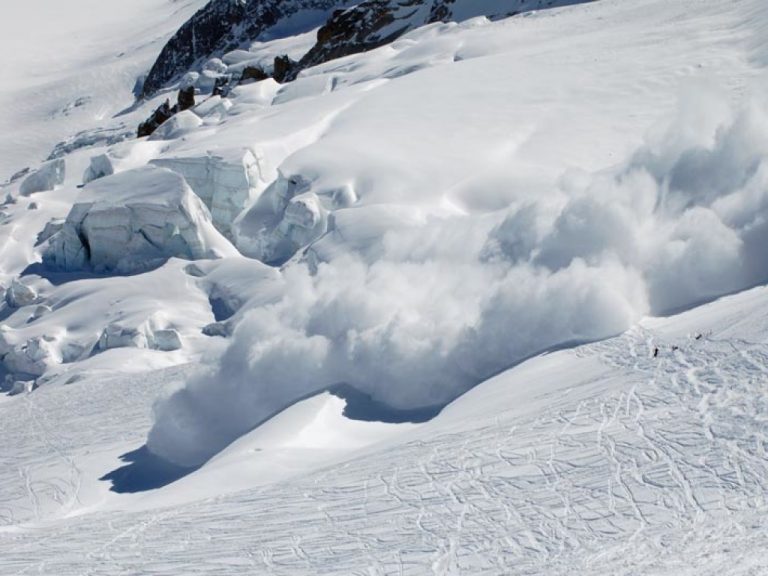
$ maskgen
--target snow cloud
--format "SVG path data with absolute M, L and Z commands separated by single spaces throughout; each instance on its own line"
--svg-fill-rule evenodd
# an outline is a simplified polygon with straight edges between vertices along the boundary
M 550 198 L 510 205 L 503 213 L 433 218 L 419 225 L 410 222 L 361 245 L 340 240 L 319 263 L 301 262 L 285 267 L 286 291 L 279 302 L 251 310 L 238 326 L 226 354 L 156 408 L 156 422 L 147 442 L 151 451 L 180 465 L 199 465 L 243 433 L 300 398 L 338 383 L 346 383 L 397 409 L 443 405 L 494 374 L 534 354 L 568 343 L 600 339 L 622 332 L 645 313 L 662 314 L 768 281 L 768 108 L 754 101 L 734 112 L 723 100 L 699 95 L 684 102 L 670 127 L 650 135 L 646 144 L 621 166 L 596 174 L 568 172 Z M 366 207 L 348 209 L 348 217 L 365 219 Z M 335 241 L 330 233 L 319 246 Z

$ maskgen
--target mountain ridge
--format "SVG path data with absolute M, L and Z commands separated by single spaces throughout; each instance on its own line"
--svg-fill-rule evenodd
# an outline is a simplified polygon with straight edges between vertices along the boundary
M 497 19 L 533 10 L 590 2 L 596 0 L 366 0 L 351 7 L 349 0 L 293 0 L 289 2 L 278 0 L 212 0 L 183 25 L 165 45 L 146 78 L 139 93 L 141 97 L 149 97 L 192 68 L 201 61 L 239 48 L 282 26 L 284 35 L 308 31 L 319 25 L 315 44 L 297 63 L 281 56 L 276 62 L 274 76 L 279 81 L 294 80 L 302 70 L 339 58 L 381 47 L 414 29 L 436 22 L 460 21 L 479 16 Z M 294 17 L 299 17 L 293 27 L 284 25 Z

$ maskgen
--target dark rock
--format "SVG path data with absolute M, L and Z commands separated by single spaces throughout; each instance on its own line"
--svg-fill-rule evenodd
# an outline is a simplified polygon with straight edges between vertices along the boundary
M 270 77 L 264 70 L 257 66 L 253 65 L 249 65 L 243 69 L 240 79 L 240 82 L 253 81 L 261 81 Z
M 223 97 L 227 96 L 232 87 L 231 85 L 232 77 L 228 75 L 223 75 L 216 78 L 212 92 L 213 97 L 214 96 L 218 95 Z
M 306 11 L 306 17 L 302 19 L 302 26 L 291 28 L 292 34 L 308 31 L 323 23 L 332 9 L 351 4 L 350 0 L 248 0 L 212 0 L 183 25 L 165 45 L 141 87 L 141 97 L 148 97 L 182 74 L 188 71 L 203 59 L 232 50 L 265 35 L 271 28 L 300 12 Z
M 289 58 L 286 54 L 275 58 L 273 69 L 273 78 L 278 82 L 282 83 L 286 81 L 294 79 L 299 70 L 297 67 L 298 63 Z
M 493 4 L 493 13 L 487 13 L 489 3 L 472 0 L 364 0 L 349 8 L 343 8 L 354 4 L 353 0 L 212 0 L 183 26 L 164 47 L 143 85 L 142 96 L 149 96 L 206 58 L 243 46 L 253 40 L 270 39 L 269 32 L 299 12 L 306 12 L 301 29 L 291 28 L 291 34 L 307 31 L 324 22 L 318 32 L 316 45 L 297 63 L 285 56 L 276 59 L 273 77 L 280 82 L 292 81 L 303 70 L 338 58 L 374 49 L 387 44 L 410 31 L 427 24 L 484 15 L 490 18 L 501 18 L 526 11 L 587 2 L 595 0 L 499 0 Z
M 287 79 L 294 79 L 300 70 L 349 55 L 366 51 L 382 46 L 392 41 L 410 29 L 408 18 L 403 18 L 400 24 L 396 23 L 396 11 L 404 7 L 418 6 L 424 4 L 425 0 L 369 0 L 347 10 L 335 12 L 331 18 L 318 30 L 317 42 L 293 69 Z M 406 17 L 412 17 L 413 13 L 407 13 Z M 427 23 L 421 20 L 420 24 Z
M 187 110 L 194 107 L 196 103 L 195 100 L 195 90 L 194 86 L 189 86 L 180 90 L 178 96 L 178 101 L 177 106 L 179 111 Z
M 161 125 L 170 118 L 178 111 L 177 107 L 171 107 L 168 99 L 156 109 L 148 119 L 140 124 L 138 128 L 137 134 L 139 138 L 150 135 Z
M 475 5 L 473 0 L 366 0 L 346 10 L 336 10 L 326 24 L 319 29 L 316 44 L 292 69 L 286 79 L 294 79 L 301 70 L 346 56 L 374 49 L 390 43 L 407 32 L 431 23 L 452 21 L 457 19 L 483 15 L 493 19 L 503 18 L 523 11 L 593 1 L 589 0 L 498 0 L 493 13 L 487 13 L 487 3 L 484 10 L 482 3 Z

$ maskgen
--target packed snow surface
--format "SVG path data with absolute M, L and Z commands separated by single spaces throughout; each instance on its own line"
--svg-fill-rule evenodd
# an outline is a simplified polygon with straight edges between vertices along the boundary
M 421 28 L 377 50 L 306 69 L 294 83 L 257 82 L 205 99 L 150 138 L 134 139 L 134 127 L 170 94 L 130 107 L 132 83 L 177 24 L 202 3 L 144 0 L 75 29 L 93 39 L 93 53 L 67 47 L 50 82 L 25 78 L 0 91 L 0 127 L 27 127 L 0 132 L 2 170 L 31 167 L 3 187 L 0 211 L 0 358 L 5 379 L 0 398 L 0 573 L 85 574 L 761 574 L 767 570 L 765 385 L 768 380 L 768 123 L 768 9 L 761 0 L 610 0 L 530 13 L 495 22 L 482 18 Z M 255 58 L 274 50 L 298 54 L 309 45 L 303 35 L 253 44 Z M 248 61 L 240 51 L 222 57 L 221 67 Z M 126 47 L 107 58 L 103 47 Z

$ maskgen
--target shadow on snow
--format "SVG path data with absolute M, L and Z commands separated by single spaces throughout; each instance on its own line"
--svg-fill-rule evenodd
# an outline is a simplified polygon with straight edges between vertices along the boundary
M 152 454 L 145 445 L 138 449 L 120 456 L 120 460 L 127 463 L 102 477 L 100 481 L 108 481 L 112 483 L 111 491 L 118 493 L 137 493 L 157 489 L 170 484 L 196 470 L 198 468 L 187 468 L 178 466 L 168 462 Z

